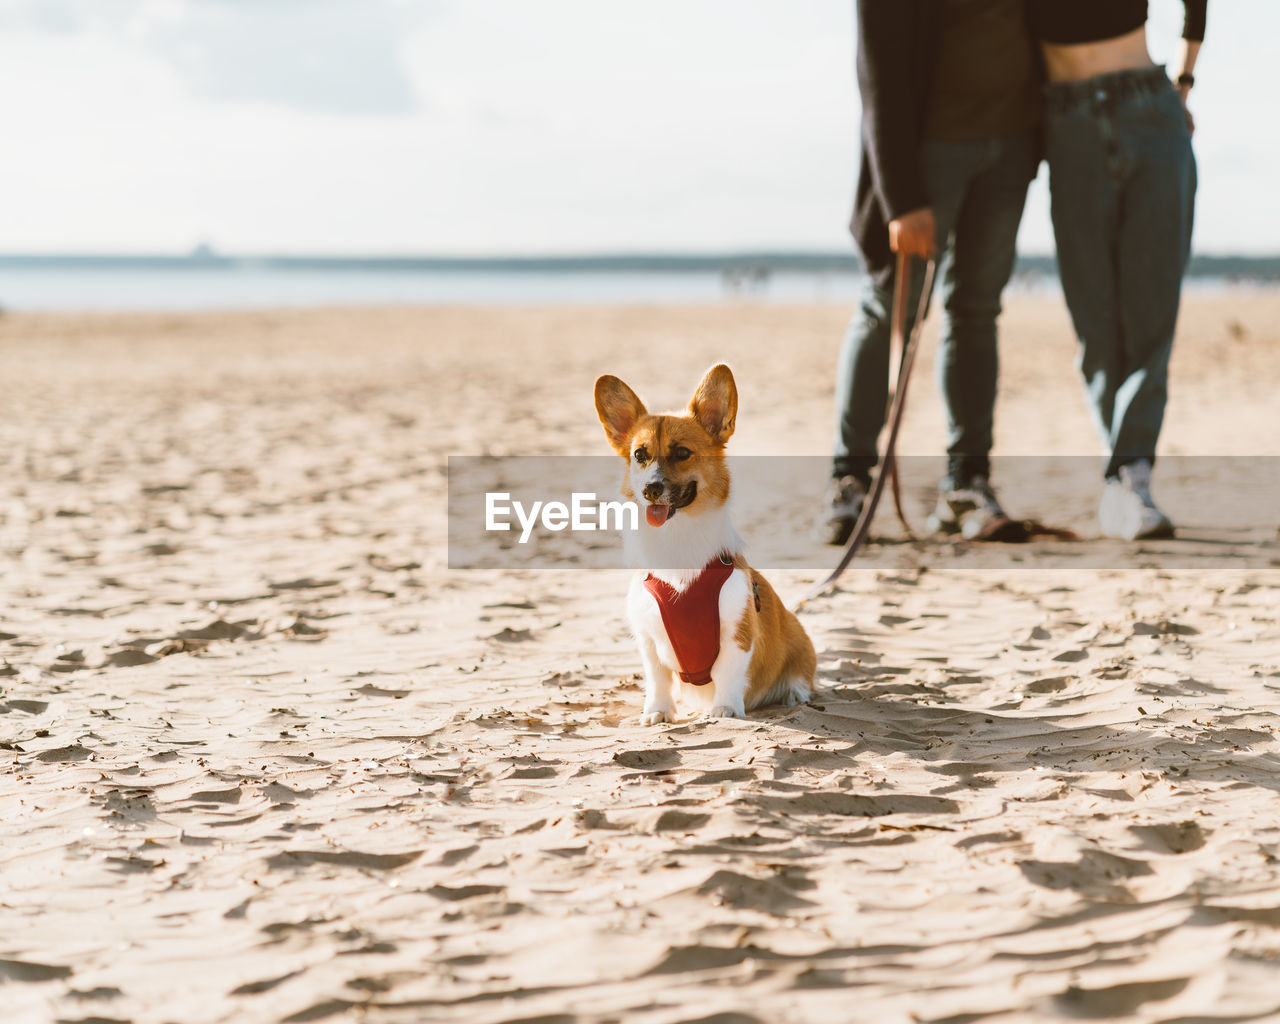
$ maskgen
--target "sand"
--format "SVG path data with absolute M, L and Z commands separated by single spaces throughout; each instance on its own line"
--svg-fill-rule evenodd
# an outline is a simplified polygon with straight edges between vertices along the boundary
M 1093 492 L 1064 507 L 1018 509 L 1080 530 L 1101 568 L 1054 569 L 1041 543 L 1010 557 L 957 544 L 899 543 L 801 614 L 820 654 L 819 693 L 811 707 L 759 711 L 748 719 L 639 728 L 640 669 L 623 616 L 624 571 L 450 571 L 446 567 L 445 456 L 604 452 L 589 397 L 595 375 L 613 371 L 660 404 L 678 404 L 712 361 L 732 363 L 743 399 L 733 451 L 819 455 L 828 449 L 833 364 L 846 310 L 742 305 L 707 308 L 349 310 L 160 316 L 5 316 L 0 319 L 0 742 L 0 997 L 5 1022 L 419 1021 L 865 1021 L 1230 1020 L 1280 1014 L 1280 746 L 1279 508 L 1250 516 L 1248 536 L 1213 533 L 1213 488 L 1179 508 L 1198 539 L 1143 551 L 1091 539 Z M 1280 292 L 1190 294 L 1178 343 L 1165 453 L 1279 456 Z M 1005 318 L 998 451 L 1096 456 L 1065 315 L 1053 297 L 1012 294 Z M 903 443 L 924 456 L 941 448 L 941 411 L 930 384 L 931 329 Z M 783 597 L 795 599 L 816 571 L 770 572 Z M 803 530 L 812 509 L 781 496 L 779 523 Z

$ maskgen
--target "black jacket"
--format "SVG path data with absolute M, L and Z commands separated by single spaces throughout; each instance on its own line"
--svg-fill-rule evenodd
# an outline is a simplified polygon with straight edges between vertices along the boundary
M 863 255 L 869 273 L 878 276 L 892 267 L 894 259 L 888 244 L 888 221 L 931 203 L 919 170 L 921 139 L 941 32 L 937 0 L 856 0 L 857 76 L 862 104 L 861 133 L 862 156 L 850 229 Z
M 861 138 L 862 154 L 850 229 L 871 275 L 881 277 L 893 269 L 894 259 L 888 243 L 888 221 L 931 203 L 921 174 L 920 154 L 927 109 L 942 35 L 941 0 L 856 0 L 857 50 L 857 75 L 862 104 Z M 1037 75 L 1043 80 L 1043 60 L 1034 46 Z

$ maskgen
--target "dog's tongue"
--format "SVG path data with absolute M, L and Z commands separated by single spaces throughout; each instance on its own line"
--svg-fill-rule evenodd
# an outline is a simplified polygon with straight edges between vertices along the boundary
M 651 504 L 646 507 L 646 518 L 649 525 L 656 527 L 663 525 L 670 516 L 672 509 L 671 505 L 657 505 Z

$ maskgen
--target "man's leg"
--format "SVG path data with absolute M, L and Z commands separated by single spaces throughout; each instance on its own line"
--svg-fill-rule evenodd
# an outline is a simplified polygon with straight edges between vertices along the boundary
M 891 270 L 865 282 L 859 307 L 847 326 L 837 363 L 835 391 L 836 423 L 832 477 L 856 476 L 865 486 L 877 459 L 877 442 L 886 412 L 893 274 Z
M 833 483 L 814 531 L 816 539 L 835 544 L 843 543 L 851 532 L 878 458 L 878 440 L 886 418 L 890 353 L 890 322 L 895 277 L 892 269 L 867 282 L 860 307 L 846 331 L 837 368 L 836 393 L 837 420 L 833 462 Z M 981 165 L 981 143 L 925 143 L 922 171 L 928 184 L 935 221 L 940 261 L 944 262 L 969 176 Z M 924 264 L 913 259 L 905 331 L 911 332 L 923 287 Z
M 947 226 L 939 229 L 941 298 L 944 320 L 937 381 L 949 415 L 948 471 L 940 485 L 939 501 L 928 521 L 929 529 L 974 538 L 1002 539 L 1004 535 L 990 530 L 1008 522 L 987 480 L 996 372 L 994 321 L 999 309 L 999 294 L 1012 268 L 1013 246 L 1025 191 L 1034 167 L 1034 150 L 1027 150 L 1014 176 L 1022 176 L 1017 200 L 1006 195 L 1008 175 L 992 170 L 1004 157 L 1004 140 L 983 140 L 971 142 L 928 142 L 925 147 L 925 173 L 930 189 L 942 197 L 937 218 Z M 973 327 L 984 320 L 988 324 L 985 337 Z M 975 394 L 960 395 L 967 382 Z M 996 224 L 983 223 L 980 218 L 995 218 Z M 988 250 L 998 250 L 1000 259 L 990 256 Z
M 878 460 L 878 439 L 885 422 L 887 409 L 891 316 L 895 275 L 893 269 L 866 281 L 859 307 L 846 330 L 838 360 L 835 391 L 836 423 L 831 483 L 812 531 L 814 539 L 826 544 L 843 544 L 852 533 L 870 485 L 870 475 Z M 913 319 L 923 281 L 923 267 L 914 266 L 910 290 L 907 331 Z
M 1037 166 L 1036 145 L 1031 131 L 985 143 L 990 159 L 969 180 L 958 212 L 942 291 L 943 323 L 937 360 L 938 386 L 944 400 L 948 424 L 948 474 L 953 488 L 965 488 L 973 476 L 989 477 L 998 371 L 997 319 L 1001 310 L 1001 295 L 1013 269 L 1017 235 L 1028 187 Z
M 892 268 L 868 281 L 860 307 L 846 331 L 837 369 L 836 392 L 837 426 L 832 476 L 854 475 L 866 482 L 877 460 L 877 442 L 886 417 L 889 366 L 890 320 L 894 287 L 894 272 Z M 945 259 L 969 178 L 981 163 L 981 143 L 929 142 L 925 142 L 921 169 L 930 191 L 940 261 Z M 906 331 L 910 331 L 919 303 L 924 274 L 923 262 L 913 259 Z

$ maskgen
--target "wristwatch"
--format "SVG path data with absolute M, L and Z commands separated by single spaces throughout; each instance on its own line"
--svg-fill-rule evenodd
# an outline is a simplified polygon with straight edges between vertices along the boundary
M 1195 82 L 1195 78 L 1193 74 L 1187 72 L 1183 72 L 1177 76 L 1176 82 L 1177 86 L 1190 88 L 1194 86 Z

